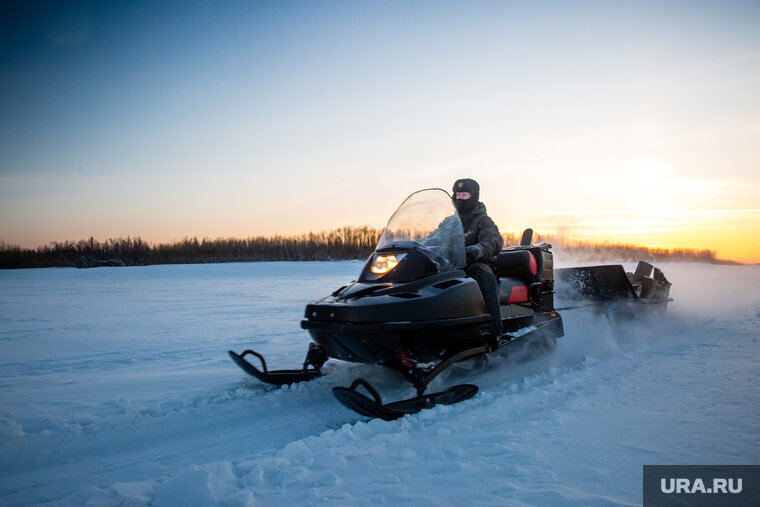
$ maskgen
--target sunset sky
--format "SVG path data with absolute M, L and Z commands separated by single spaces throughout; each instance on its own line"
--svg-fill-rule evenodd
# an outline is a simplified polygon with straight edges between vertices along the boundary
M 30 248 L 56 241 L 135 235 L 156 243 L 184 238 L 292 234 L 355 225 L 381 226 L 406 195 L 425 186 L 450 189 L 455 178 L 472 177 L 481 183 L 481 199 L 503 233 L 529 228 L 577 239 L 716 250 L 719 258 L 760 263 L 760 1 L 614 2 L 282 1 L 260 2 L 21 2 L 0 7 L 0 241 Z

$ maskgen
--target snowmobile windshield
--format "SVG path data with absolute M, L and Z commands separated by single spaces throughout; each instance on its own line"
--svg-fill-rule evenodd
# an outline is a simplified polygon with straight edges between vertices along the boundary
M 402 247 L 414 246 L 431 258 L 440 271 L 463 268 L 466 263 L 463 227 L 454 207 L 450 195 L 443 189 L 425 189 L 411 194 L 401 205 L 391 217 L 378 243 L 376 250 L 395 246 Z

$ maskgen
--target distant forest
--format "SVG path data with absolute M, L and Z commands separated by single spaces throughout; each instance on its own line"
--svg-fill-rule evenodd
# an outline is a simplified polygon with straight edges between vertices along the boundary
M 275 261 L 319 261 L 365 259 L 371 254 L 383 231 L 368 227 L 344 227 L 336 230 L 290 236 L 252 237 L 245 239 L 224 238 L 212 239 L 187 238 L 167 244 L 148 243 L 137 237 L 110 239 L 100 242 L 92 238 L 75 242 L 54 242 L 36 249 L 23 249 L 17 246 L 0 243 L 0 268 L 72 267 L 83 268 L 106 266 L 140 266 L 144 265 Z M 614 261 L 632 262 L 640 260 L 656 261 L 684 261 L 714 263 L 733 263 L 716 259 L 715 252 L 710 250 L 672 249 L 649 248 L 623 244 L 570 241 L 550 235 L 534 235 L 534 243 L 547 242 L 553 245 L 555 254 L 583 261 Z M 519 244 L 519 235 L 504 233 L 505 246 Z

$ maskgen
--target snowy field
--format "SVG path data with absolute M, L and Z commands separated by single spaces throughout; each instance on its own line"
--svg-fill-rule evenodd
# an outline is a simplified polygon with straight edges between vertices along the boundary
M 366 419 L 339 405 L 330 390 L 361 375 L 372 379 L 387 401 L 413 395 L 399 377 L 378 367 L 329 361 L 327 378 L 278 390 L 247 379 L 225 351 L 253 348 L 266 355 L 270 368 L 299 367 L 310 339 L 299 325 L 305 303 L 324 295 L 357 276 L 360 262 L 269 263 L 0 271 L 0 505 L 52 504 L 57 505 L 368 505 L 374 503 L 417 505 L 640 505 L 643 464 L 760 464 L 760 266 L 662 265 L 675 298 L 664 319 L 625 324 L 579 311 L 564 313 L 566 335 L 553 353 L 531 362 L 491 361 L 489 369 L 477 374 L 460 368 L 435 382 L 432 389 L 464 381 L 482 387 L 477 397 L 454 406 L 441 406 L 392 422 Z

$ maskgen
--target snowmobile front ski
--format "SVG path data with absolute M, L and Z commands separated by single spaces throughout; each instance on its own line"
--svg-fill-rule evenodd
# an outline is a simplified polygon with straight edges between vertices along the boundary
M 377 391 L 362 377 L 354 381 L 349 388 L 339 387 L 333 388 L 334 396 L 345 406 L 362 415 L 374 418 L 379 418 L 388 421 L 397 419 L 407 414 L 417 413 L 423 409 L 442 404 L 453 404 L 473 397 L 478 391 L 478 387 L 470 384 L 463 384 L 454 386 L 445 391 L 418 396 L 410 399 L 394 402 L 384 405 Z M 372 399 L 356 391 L 359 386 L 363 386 L 371 395 Z
M 321 366 L 327 361 L 328 357 L 314 344 L 311 343 L 305 360 L 302 369 L 298 370 L 278 370 L 268 371 L 265 360 L 262 355 L 252 350 L 245 350 L 242 354 L 238 354 L 232 351 L 228 351 L 230 356 L 235 363 L 247 373 L 266 383 L 279 386 L 312 380 L 322 375 Z M 245 356 L 250 354 L 257 357 L 261 361 L 262 367 L 261 371 L 245 359 Z M 310 369 L 311 366 L 315 367 Z
M 452 354 L 431 369 L 419 367 L 410 363 L 407 356 L 401 365 L 400 372 L 413 384 L 417 391 L 417 397 L 385 404 L 383 404 L 377 391 L 363 378 L 356 379 L 349 388 L 337 387 L 333 388 L 333 394 L 344 406 L 368 417 L 378 417 L 385 420 L 393 420 L 401 417 L 406 414 L 412 414 L 439 404 L 453 404 L 473 397 L 478 391 L 478 387 L 470 384 L 463 384 L 454 386 L 444 391 L 424 395 L 425 388 L 442 372 L 455 363 L 469 358 L 483 355 L 488 349 L 484 346 L 479 346 Z M 358 386 L 363 386 L 369 393 L 373 399 L 367 397 L 356 390 Z

